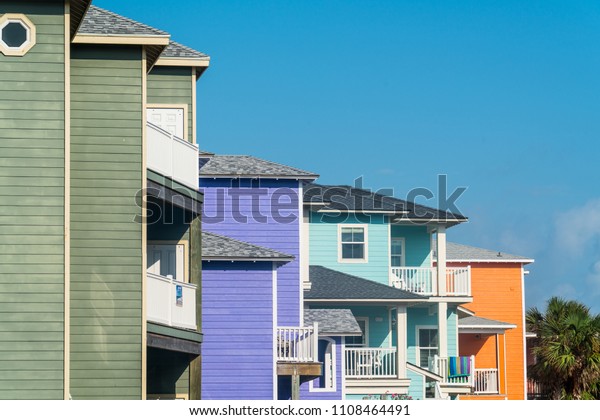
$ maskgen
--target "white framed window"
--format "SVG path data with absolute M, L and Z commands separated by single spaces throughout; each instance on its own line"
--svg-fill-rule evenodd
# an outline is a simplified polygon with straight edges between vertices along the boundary
M 23 56 L 36 44 L 36 29 L 34 24 L 23 14 L 4 14 L 0 19 L 0 52 L 6 56 Z
M 364 263 L 368 262 L 368 225 L 338 225 L 338 262 L 345 263 Z
M 361 336 L 349 336 L 345 338 L 346 347 L 368 347 L 369 339 L 369 317 L 355 317 L 356 320 L 362 332 Z
M 399 267 L 405 267 L 405 238 L 396 237 L 392 237 L 390 241 L 390 264 L 392 268 Z
M 309 387 L 309 392 L 332 392 L 336 391 L 336 378 L 337 374 L 336 359 L 336 345 L 333 339 L 326 337 L 321 337 L 318 341 L 318 360 L 323 363 L 323 372 L 321 376 L 311 381 Z
M 435 326 L 417 326 L 417 365 L 425 369 L 433 370 L 434 357 L 439 354 L 439 339 L 438 328 Z
M 147 246 L 147 272 L 159 276 L 166 277 L 170 277 L 180 282 L 188 282 L 188 276 L 186 263 L 187 259 L 187 244 L 184 242 L 149 242 Z

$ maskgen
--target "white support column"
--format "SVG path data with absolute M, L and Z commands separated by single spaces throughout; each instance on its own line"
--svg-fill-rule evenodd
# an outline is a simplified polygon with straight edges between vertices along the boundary
M 447 318 L 448 306 L 447 302 L 438 302 L 438 327 L 439 349 L 439 356 L 443 358 L 448 357 L 448 331 Z
M 446 227 L 440 224 L 437 228 L 437 238 L 436 242 L 437 250 L 437 296 L 446 296 L 446 231 Z
M 407 377 L 406 370 L 407 356 L 406 358 L 407 346 L 407 311 L 406 306 L 398 306 L 396 309 L 396 323 L 397 347 L 396 351 L 397 373 L 397 379 L 403 379 Z

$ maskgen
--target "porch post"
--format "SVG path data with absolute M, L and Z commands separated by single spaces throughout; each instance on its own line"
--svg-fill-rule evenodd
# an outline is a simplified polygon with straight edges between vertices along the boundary
M 446 227 L 443 225 L 438 225 L 437 228 L 436 252 L 437 254 L 437 296 L 446 296 L 446 237 Z
M 406 306 L 396 306 L 396 332 L 397 338 L 396 359 L 397 369 L 396 371 L 398 380 L 406 378 L 406 370 L 407 332 L 407 310 Z
M 448 358 L 448 335 L 447 316 L 448 306 L 447 302 L 438 302 L 438 328 L 439 350 L 439 356 L 442 358 Z

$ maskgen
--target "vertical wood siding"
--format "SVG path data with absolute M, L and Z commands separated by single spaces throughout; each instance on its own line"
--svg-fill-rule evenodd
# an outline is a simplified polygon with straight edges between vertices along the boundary
M 202 399 L 259 400 L 269 400 L 273 398 L 273 287 L 272 262 L 205 262 L 203 264 L 202 296 L 203 306 L 203 327 L 204 339 L 202 351 Z
M 0 13 L 24 13 L 37 29 L 37 44 L 23 57 L 8 57 L 0 54 L 0 399 L 63 399 L 64 272 L 64 166 L 65 107 L 64 94 L 64 10 L 62 1 L 35 2 L 18 0 L 0 2 Z
M 141 399 L 142 287 L 142 225 L 133 221 L 140 212 L 134 198 L 142 186 L 142 124 L 144 117 L 142 111 L 141 49 L 137 47 L 73 46 L 72 51 L 72 101 L 71 194 L 71 395 L 77 399 Z
M 188 137 L 186 140 L 190 141 L 195 137 L 191 134 L 197 129 L 193 126 L 192 85 L 192 72 L 190 67 L 171 67 L 155 66 L 149 74 L 147 82 L 147 100 L 149 104 L 186 104 L 188 107 L 188 115 L 186 115 L 188 133 Z
M 267 247 L 295 257 L 295 260 L 277 268 L 277 288 L 278 325 L 283 326 L 300 326 L 299 238 L 298 181 L 261 180 L 259 196 L 256 188 L 250 188 L 250 180 L 242 180 L 242 188 L 231 188 L 231 179 L 210 179 L 200 178 L 200 187 L 204 194 L 203 230 L 220 234 L 261 246 Z M 282 210 L 281 215 L 290 215 L 292 219 L 288 224 L 278 220 L 271 211 L 271 204 L 274 199 L 289 203 L 290 210 Z M 231 212 L 234 207 L 239 208 L 241 215 L 247 217 L 247 221 L 241 221 Z M 258 214 L 258 209 L 265 218 L 251 217 L 253 205 L 256 210 L 253 214 Z M 239 206 L 233 203 L 239 200 Z M 251 192 L 255 194 L 253 199 Z

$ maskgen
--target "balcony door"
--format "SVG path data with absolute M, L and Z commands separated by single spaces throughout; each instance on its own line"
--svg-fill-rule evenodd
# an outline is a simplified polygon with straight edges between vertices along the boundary
M 173 135 L 182 139 L 185 139 L 185 112 L 184 108 L 168 107 L 161 108 L 159 107 L 147 107 L 147 121 L 159 127 Z
M 174 279 L 181 282 L 185 282 L 185 246 L 182 244 L 148 244 L 147 261 L 147 272 L 164 277 L 168 277 L 170 276 Z

